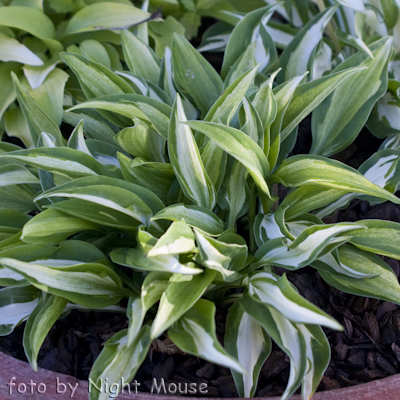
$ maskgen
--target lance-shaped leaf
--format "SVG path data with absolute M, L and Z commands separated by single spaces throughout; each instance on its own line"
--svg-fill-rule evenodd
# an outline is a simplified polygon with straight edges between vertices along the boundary
M 267 214 L 258 214 L 254 222 L 254 234 L 256 242 L 258 247 L 260 247 L 269 240 L 286 237 L 282 232 L 280 227 L 277 222 L 275 218 L 276 217 L 275 213 L 269 213 Z
M 263 46 L 262 39 L 260 32 L 261 29 L 260 24 L 266 24 L 278 6 L 275 4 L 273 5 L 260 8 L 246 14 L 236 25 L 230 37 L 224 54 L 224 58 L 221 72 L 221 76 L 225 79 L 233 65 L 244 52 L 252 42 L 259 42 L 257 46 Z
M 385 92 L 387 88 L 387 75 L 388 63 L 391 50 L 391 38 L 383 38 L 369 47 L 375 57 L 372 59 L 363 53 L 356 54 L 340 64 L 333 72 L 338 72 L 354 66 L 367 67 L 364 71 L 359 72 L 351 82 L 345 81 L 327 98 L 314 110 L 312 121 L 313 144 L 310 153 L 326 156 L 334 154 L 344 149 L 356 138 L 366 121 L 375 103 Z
M 365 52 L 369 57 L 373 58 L 373 55 L 371 51 L 361 38 L 347 33 L 337 28 L 336 33 L 338 39 L 347 44 L 361 51 Z
M 280 60 L 280 66 L 282 67 L 282 71 L 278 76 L 279 82 L 284 82 L 307 71 L 312 71 L 314 59 L 325 28 L 338 7 L 330 7 L 325 11 L 316 15 L 312 20 L 307 23 L 293 39 L 285 49 L 282 54 Z
M 331 225 L 317 225 L 311 226 L 303 230 L 299 236 L 293 241 L 279 237 L 268 241 L 261 246 L 255 254 L 255 262 L 257 266 L 266 265 L 274 265 L 283 267 L 289 269 L 295 269 L 307 266 L 322 254 L 328 245 L 337 242 L 349 240 L 349 237 L 336 237 L 353 229 L 362 229 L 365 227 L 360 224 L 342 223 Z
M 171 162 L 176 176 L 185 195 L 200 206 L 206 208 L 213 209 L 216 202 L 216 195 L 214 186 L 205 170 L 198 148 L 190 127 L 183 123 L 187 121 L 180 96 L 177 95 L 173 109 L 173 112 L 169 129 L 168 140 L 168 149 Z
M 374 220 L 366 219 L 368 220 L 358 221 L 368 228 L 361 231 L 351 231 L 347 234 L 351 235 L 350 243 L 363 250 L 396 259 L 400 260 L 400 224 L 392 221 Z
M 247 246 L 234 243 L 226 243 L 222 241 L 219 241 L 209 236 L 203 235 L 200 231 L 195 230 L 196 241 L 198 245 L 199 251 L 195 259 L 197 263 L 218 272 L 222 275 L 223 280 L 230 282 L 238 279 L 241 275 L 234 272 L 242 269 L 247 258 Z
M 338 161 L 316 156 L 307 156 L 300 155 L 291 157 L 284 161 L 280 167 L 271 177 L 271 182 L 279 182 L 286 186 L 295 187 L 306 185 L 319 185 L 336 189 L 345 190 L 352 192 L 365 194 L 381 198 L 399 204 L 400 200 L 395 196 L 389 192 L 372 183 L 356 170 Z
M 120 173 L 116 167 L 103 166 L 92 157 L 80 151 L 73 149 L 72 148 L 40 148 L 29 150 L 20 150 L 11 152 L 4 154 L 0 154 L 0 158 L 11 158 L 50 172 L 68 176 L 72 178 L 77 178 L 89 175 L 104 175 L 114 177 L 119 177 Z
M 247 398 L 254 396 L 257 386 L 259 376 L 262 366 L 269 355 L 271 351 L 271 340 L 262 327 L 254 318 L 244 311 L 239 302 L 235 302 L 229 310 L 227 315 L 226 326 L 230 327 L 225 331 L 224 344 L 228 353 L 235 357 L 242 366 L 246 370 L 247 374 L 240 374 L 232 368 L 231 371 L 239 396 Z
M 0 311 L 1 315 L 0 328 L 0 336 L 4 336 L 10 334 L 14 329 L 18 325 L 29 316 L 38 304 L 38 300 L 39 290 L 31 286 L 26 286 L 22 287 L 13 287 L 0 289 Z
M 169 280 L 172 274 L 164 272 L 150 272 L 145 278 L 141 287 L 141 296 L 142 306 L 145 311 L 148 311 L 154 304 L 158 302 L 168 286 Z
M 306 346 L 306 353 L 309 364 L 309 368 L 303 378 L 302 385 L 302 400 L 309 400 L 316 391 L 327 367 L 328 367 L 331 357 L 330 346 L 329 342 L 320 326 L 312 325 L 295 324 L 304 338 Z
M 155 256 L 150 257 L 142 248 L 139 247 L 135 248 L 120 248 L 113 250 L 110 254 L 112 261 L 116 263 L 139 271 L 150 272 L 150 271 L 175 273 L 185 275 L 195 275 L 200 274 L 204 271 L 198 268 L 194 268 L 194 263 L 184 264 L 180 263 L 178 258 L 168 254 Z
M 192 229 L 184 222 L 178 221 L 180 222 L 174 222 L 168 229 L 164 235 L 160 237 L 157 242 L 152 249 L 148 252 L 148 256 L 151 257 L 162 255 L 183 254 L 196 251 L 196 248 L 194 240 L 194 235 Z
M 40 195 L 38 199 L 46 197 L 65 197 L 71 199 L 77 199 L 92 203 L 99 205 L 107 212 L 107 208 L 126 215 L 136 221 L 148 225 L 153 214 L 149 206 L 137 195 L 133 192 L 117 186 L 105 185 L 92 185 L 80 188 L 76 187 L 69 188 L 64 186 L 53 189 L 45 194 Z
M 171 164 L 166 163 L 150 162 L 138 157 L 132 160 L 121 153 L 119 153 L 118 158 L 121 168 L 122 175 L 126 181 L 133 183 L 149 190 L 157 196 L 163 203 L 168 204 L 168 193 L 175 177 Z
M 272 307 L 260 303 L 254 300 L 247 294 L 240 300 L 240 304 L 247 313 L 260 324 L 277 345 L 289 356 L 291 362 L 289 380 L 286 388 L 281 398 L 283 400 L 287 400 L 297 389 L 300 385 L 305 374 L 309 366 L 307 357 L 305 340 L 297 326 L 286 318 Z
M 204 116 L 221 94 L 223 85 L 222 80 L 218 73 L 200 53 L 183 37 L 174 33 L 172 48 L 172 64 L 173 76 L 176 84 L 191 96 Z
M 13 210 L 5 209 L 0 209 L 0 241 L 17 233 L 22 230 L 24 226 L 31 218 L 30 216 Z
M 400 132 L 400 102 L 399 98 L 389 91 L 382 97 L 378 100 L 373 109 L 367 123 L 368 128 L 377 138 L 384 138 L 390 135 L 398 135 Z
M 33 285 L 39 289 L 52 294 L 65 298 L 72 302 L 77 303 L 95 309 L 116 304 L 125 294 L 120 278 L 111 268 L 102 264 L 90 263 L 80 264 L 58 268 L 43 265 L 24 262 L 9 258 L 0 258 L 0 264 L 19 273 Z
M 77 189 L 86 188 L 93 186 L 108 186 L 113 187 L 117 191 L 121 189 L 128 191 L 137 196 L 155 213 L 165 208 L 164 206 L 157 196 L 155 195 L 149 190 L 140 186 L 123 180 L 101 176 L 90 176 L 71 181 L 57 187 L 48 190 L 36 198 L 39 199 L 50 197 L 58 191 L 72 192 Z
M 133 93 L 135 92 L 129 84 L 122 78 L 101 64 L 90 60 L 81 55 L 74 53 L 67 53 L 63 52 L 61 56 L 63 60 L 71 69 L 76 75 L 83 91 L 88 99 L 96 98 L 101 96 L 110 95 L 116 95 L 126 93 Z
M 66 72 L 58 68 L 54 68 L 48 75 L 44 81 L 40 86 L 29 91 L 29 93 L 36 102 L 56 125 L 60 126 L 62 120 L 63 104 L 63 98 L 65 85 L 70 76 Z M 56 135 L 56 139 L 61 141 L 62 137 Z
M 21 165 L 14 164 L 5 165 L 0 167 L 0 186 L 7 186 L 17 184 L 36 184 L 40 183 L 39 179 L 34 175 L 27 169 Z
M 114 144 L 114 139 L 115 133 L 107 123 L 102 120 L 100 116 L 90 115 L 82 113 L 67 112 L 63 112 L 63 121 L 72 126 L 77 126 L 80 121 L 84 119 L 84 131 L 88 138 L 101 140 L 107 143 Z
M 27 223 L 25 225 L 22 232 L 22 239 L 29 243 L 57 244 L 75 233 L 80 232 L 83 230 L 99 230 L 98 226 L 90 222 L 64 214 L 55 210 L 49 209 L 42 212 L 37 215 Z
M 103 29 L 117 28 L 121 29 L 129 27 L 145 21 L 150 17 L 149 13 L 131 5 L 106 2 L 102 2 L 89 5 L 82 8 L 72 17 L 67 26 L 65 33 L 65 35 L 69 35 L 78 33 L 98 30 Z
M 271 125 L 268 159 L 272 170 L 275 166 L 279 155 L 281 141 L 280 134 L 283 118 L 288 107 L 292 99 L 294 92 L 303 79 L 306 74 L 302 74 L 291 79 L 275 88 L 273 92 L 277 106 L 276 107 L 276 115 L 272 124 Z
M 400 305 L 400 287 L 397 277 L 388 264 L 384 262 L 381 258 L 373 254 L 364 251 L 350 245 L 343 245 L 338 248 L 340 261 L 354 270 L 367 274 L 380 274 L 377 276 L 366 279 L 352 279 L 348 277 L 341 277 L 337 274 L 332 274 L 325 271 L 319 270 L 319 273 L 326 282 L 344 292 L 366 297 L 375 298 L 395 303 Z
M 68 300 L 57 296 L 51 295 L 39 302 L 39 303 L 29 316 L 24 330 L 23 343 L 24 350 L 28 360 L 34 371 L 37 371 L 38 366 L 37 363 L 37 358 L 41 347 L 50 329 L 60 316 L 68 302 Z
M 182 351 L 202 358 L 213 363 L 230 368 L 242 374 L 246 372 L 244 368 L 231 356 L 226 352 L 217 339 L 215 329 L 215 306 L 213 302 L 206 300 L 200 299 L 192 306 L 190 310 L 185 313 L 168 331 L 168 336 Z
M 331 317 L 303 297 L 293 288 L 287 279 L 286 274 L 281 277 L 265 272 L 257 272 L 250 277 L 248 281 L 248 291 L 250 296 L 255 300 L 259 302 L 273 307 L 286 318 L 295 323 L 316 324 L 340 330 L 343 329 L 341 325 Z
M 226 221 L 226 225 L 230 228 L 236 228 L 236 223 L 237 219 L 244 215 L 248 207 L 249 189 L 246 180 L 248 174 L 246 168 L 239 162 L 233 159 L 228 161 L 228 169 L 226 173 L 224 181 L 219 194 L 219 206 L 225 211 L 229 212 L 229 215 Z
M 43 61 L 34 53 L 27 47 L 21 43 L 17 40 L 2 33 L 0 35 L 0 60 L 6 62 L 11 61 L 15 61 L 20 63 L 34 66 L 38 66 L 43 65 Z
M 104 344 L 104 348 L 94 363 L 89 376 L 89 396 L 90 400 L 109 400 L 110 393 L 103 390 L 103 383 L 106 379 L 118 385 L 116 392 L 117 394 L 123 388 L 117 382 L 125 382 L 128 384 L 132 380 L 140 366 L 146 358 L 151 343 L 148 326 L 143 326 L 133 342 L 128 345 L 128 330 L 124 329 L 115 334 Z M 115 390 L 115 384 L 112 389 Z
M 12 71 L 12 77 L 17 97 L 31 134 L 32 138 L 32 143 L 36 144 L 42 131 L 52 135 L 56 140 L 58 146 L 65 146 L 65 141 L 58 127 L 55 123 L 43 109 L 28 92 L 26 92 L 20 83 L 16 75 Z
M 142 305 L 142 301 L 140 297 L 135 298 L 130 296 L 127 307 L 126 314 L 129 320 L 129 326 L 127 336 L 128 337 L 127 344 L 129 346 L 131 346 L 138 335 L 142 326 L 146 311 Z
M 15 5 L 11 6 L 9 4 L 6 8 L 5 6 L 0 16 L 0 25 L 15 28 L 29 33 L 42 41 L 48 47 L 50 51 L 56 53 L 60 52 L 63 48 L 62 44 L 55 39 L 55 30 L 54 25 L 50 18 L 41 10 L 35 8 Z
M 286 139 L 296 126 L 324 100 L 341 84 L 349 78 L 354 79 L 357 75 L 363 71 L 363 68 L 354 67 L 325 76 L 306 83 L 300 84 L 295 90 L 291 101 L 284 114 L 280 134 L 282 141 Z
M 184 220 L 188 225 L 196 228 L 210 235 L 215 236 L 221 235 L 224 230 L 224 225 L 222 220 L 216 215 L 207 209 L 199 206 L 186 206 L 181 204 L 177 204 L 165 208 L 152 217 L 152 220 L 160 220 L 164 219 L 172 221 L 179 221 Z
M 97 109 L 104 113 L 105 112 L 104 116 L 114 124 L 121 127 L 129 127 L 132 123 L 132 118 L 135 117 L 147 123 L 151 128 L 156 130 L 165 140 L 168 137 L 169 119 L 171 112 L 171 106 L 146 96 L 135 94 L 123 94 L 119 95 L 114 95 L 104 96 L 81 103 L 67 110 L 72 111 L 78 109 Z M 118 118 L 114 114 L 123 116 Z
M 335 248 L 331 253 L 327 253 L 311 263 L 311 266 L 315 268 L 319 271 L 323 271 L 333 275 L 339 274 L 338 277 L 340 278 L 344 278 L 344 276 L 357 279 L 364 279 L 376 277 L 380 273 L 364 273 L 352 268 L 344 263 L 339 257 L 338 248 Z
M 147 80 L 157 84 L 160 72 L 160 61 L 151 48 L 144 43 L 128 30 L 123 30 L 121 33 L 122 42 L 125 59 L 131 72 L 144 78 Z
M 269 189 L 265 179 L 269 173 L 269 166 L 267 158 L 261 148 L 249 137 L 244 133 L 234 128 L 227 126 L 215 123 L 200 121 L 190 121 L 186 123 L 192 128 L 201 132 L 214 141 L 225 151 L 242 163 L 248 170 L 260 190 L 266 197 L 270 197 Z
M 144 122 L 134 118 L 135 125 L 121 130 L 114 138 L 115 142 L 123 149 L 133 156 L 136 157 L 140 157 L 146 159 L 147 161 L 164 162 L 165 140 L 155 131 L 149 128 L 149 126 Z
M 160 304 L 151 328 L 151 338 L 154 339 L 158 337 L 192 307 L 202 295 L 213 280 L 215 276 L 215 271 L 208 269 L 201 274 L 197 275 L 189 275 L 173 274 L 170 279 L 168 286 L 161 298 Z

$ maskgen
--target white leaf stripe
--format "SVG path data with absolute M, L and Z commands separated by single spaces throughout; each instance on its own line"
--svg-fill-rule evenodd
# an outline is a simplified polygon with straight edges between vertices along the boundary
M 200 206 L 211 209 L 215 208 L 216 196 L 215 189 L 205 169 L 195 140 L 189 126 L 182 124 L 187 121 L 182 102 L 178 93 L 177 94 L 174 107 L 168 134 L 168 150 L 170 155 L 171 163 L 182 188 L 186 195 Z

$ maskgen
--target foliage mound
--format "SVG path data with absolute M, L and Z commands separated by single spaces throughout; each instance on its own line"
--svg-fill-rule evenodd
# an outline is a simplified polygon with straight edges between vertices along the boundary
M 30 47 L 46 46 L 35 55 L 24 43 L 14 47 L 14 60 L 2 58 L 1 76 L 14 90 L 2 103 L 2 126 L 9 136 L 20 137 L 25 147 L 0 141 L 0 334 L 7 335 L 19 324 L 26 320 L 23 344 L 28 360 L 36 370 L 39 350 L 52 325 L 72 309 L 126 313 L 130 326 L 108 339 L 90 374 L 93 383 L 131 381 L 146 356 L 152 340 L 166 334 L 181 351 L 230 368 L 240 397 L 254 396 L 260 371 L 271 350 L 271 339 L 291 358 L 289 383 L 281 399 L 287 399 L 302 385 L 302 399 L 311 398 L 330 360 L 329 344 L 321 327 L 342 330 L 339 323 L 300 295 L 284 274 L 277 275 L 275 266 L 292 271 L 308 266 L 316 269 L 327 283 L 346 292 L 400 303 L 400 287 L 393 271 L 378 255 L 400 259 L 400 223 L 372 220 L 326 224 L 322 220 L 355 199 L 367 200 L 373 205 L 388 201 L 400 204 L 395 192 L 400 181 L 399 158 L 400 109 L 399 6 L 396 1 L 287 1 L 249 10 L 237 10 L 231 2 L 184 2 L 169 11 L 177 17 L 192 4 L 202 3 L 212 16 L 229 15 L 206 31 L 201 49 L 224 50 L 221 74 L 169 23 L 174 17 L 148 22 L 152 14 L 134 7 L 129 1 L 114 2 L 53 0 L 44 5 L 63 15 L 59 33 L 45 33 L 45 24 L 29 27 L 26 15 L 41 12 L 30 10 L 23 0 L 0 8 L 1 34 L 15 45 L 21 30 L 29 33 Z M 378 137 L 386 138 L 380 149 L 356 170 L 330 157 L 352 144 L 365 125 Z M 289 156 L 297 140 L 298 125 L 312 112 L 312 146 L 309 154 Z M 228 309 L 224 347 L 216 338 L 214 318 L 217 306 Z M 142 25 L 125 28 L 115 9 L 132 12 Z M 60 131 L 61 121 L 75 127 L 67 141 Z M 279 184 L 291 189 L 281 203 L 277 197 Z M 92 390 L 90 400 L 107 399 L 109 394 Z M 38 63 L 27 65 L 22 55 Z M 42 7 L 42 2 L 32 0 L 31 5 Z M 94 19 L 93 8 L 100 10 Z

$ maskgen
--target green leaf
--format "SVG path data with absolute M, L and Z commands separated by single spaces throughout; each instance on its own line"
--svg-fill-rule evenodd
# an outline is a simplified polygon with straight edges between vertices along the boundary
M 49 48 L 51 52 L 58 52 L 63 50 L 63 47 L 61 43 L 55 39 L 56 32 L 52 21 L 45 13 L 34 8 L 21 6 L 8 6 L 2 8 L 0 18 L 0 25 L 18 29 L 20 29 L 31 34 L 41 40 Z
M 366 226 L 368 229 L 347 232 L 351 236 L 350 243 L 365 251 L 374 253 L 396 259 L 400 260 L 400 224 L 392 221 L 374 220 L 367 219 L 359 222 Z
M 197 275 L 189 275 L 173 274 L 166 290 L 162 295 L 159 307 L 151 328 L 151 338 L 153 339 L 158 337 L 192 307 L 202 295 L 208 286 L 213 280 L 215 276 L 215 271 L 209 269 L 204 271 L 204 273 Z
M 34 99 L 30 94 L 23 89 L 16 75 L 12 71 L 12 76 L 15 90 L 17 94 L 18 101 L 20 105 L 29 128 L 32 137 L 31 142 L 35 146 L 42 132 L 46 132 L 54 137 L 58 146 L 65 146 L 65 141 L 58 127 L 55 123 L 43 109 Z M 35 92 L 37 96 L 41 97 L 39 92 Z
M 9 62 L 7 63 L 0 63 L 0 86 L 4 89 L 0 93 L 0 120 L 3 116 L 3 115 L 11 103 L 13 103 L 16 97 L 16 93 L 14 88 L 12 79 L 11 72 L 18 72 L 18 63 Z
M 266 272 L 257 272 L 250 277 L 248 281 L 248 291 L 250 296 L 255 300 L 259 302 L 273 307 L 286 318 L 295 323 L 316 324 L 328 327 L 332 329 L 341 330 L 343 329 L 341 325 L 331 317 L 300 295 L 289 282 L 285 273 L 282 277 Z
M 310 399 L 317 389 L 330 361 L 331 355 L 329 342 L 320 326 L 297 324 L 297 327 L 305 339 L 306 347 L 306 353 L 309 364 L 309 368 L 303 378 L 302 385 L 302 399 Z
M 52 295 L 47 298 L 39 302 L 39 303 L 29 316 L 24 330 L 23 343 L 24 350 L 28 360 L 31 365 L 33 370 L 37 371 L 38 367 L 37 362 L 39 351 L 48 333 L 63 311 L 68 302 L 66 299 Z
M 271 177 L 272 182 L 279 182 L 286 186 L 295 187 L 306 185 L 319 185 L 336 189 L 345 190 L 349 192 L 360 193 L 377 197 L 400 204 L 400 200 L 392 194 L 367 180 L 362 174 L 350 167 L 338 161 L 316 156 L 307 156 L 300 155 L 293 156 L 284 161 L 280 167 Z
M 150 272 L 146 277 L 143 282 L 141 289 L 141 297 L 142 305 L 145 311 L 148 311 L 153 305 L 159 301 L 162 295 L 168 287 L 168 283 L 171 275 L 170 273 L 160 272 Z
M 214 270 L 220 273 L 225 281 L 230 282 L 236 280 L 242 276 L 235 272 L 243 269 L 248 254 L 246 245 L 234 243 L 227 243 L 215 239 L 209 236 L 203 235 L 200 231 L 195 230 L 196 241 L 199 249 L 199 251 L 195 258 L 196 262 L 203 266 Z
M 320 270 L 319 273 L 324 280 L 332 286 L 342 291 L 360 296 L 380 299 L 398 304 L 400 304 L 400 288 L 397 277 L 389 266 L 382 259 L 375 255 L 356 248 L 350 245 L 343 245 L 338 248 L 340 261 L 352 269 L 365 274 L 379 274 L 377 276 L 366 279 L 354 279 L 347 277 L 341 277 L 337 274 L 333 274 Z
M 354 77 L 356 73 L 359 73 L 364 69 L 360 68 L 354 67 L 336 73 L 332 73 L 321 78 L 305 83 L 299 85 L 293 93 L 293 97 L 286 110 L 283 117 L 280 135 L 282 141 L 286 139 L 296 126 L 309 114 L 340 85 L 344 82 L 347 82 L 349 77 L 355 78 Z
M 143 248 L 139 247 L 135 248 L 119 248 L 114 250 L 109 254 L 114 263 L 128 267 L 138 271 L 149 272 L 153 271 L 158 272 L 163 272 L 174 273 L 189 276 L 200 274 L 203 272 L 200 268 L 194 268 L 194 263 L 184 264 L 180 263 L 178 258 L 168 254 L 164 255 L 150 256 Z
M 107 400 L 111 393 L 103 390 L 103 383 L 106 379 L 114 384 L 109 388 L 118 393 L 123 388 L 117 382 L 123 382 L 128 384 L 132 380 L 140 366 L 144 361 L 147 355 L 151 343 L 148 326 L 143 326 L 134 340 L 130 345 L 128 341 L 128 330 L 124 329 L 115 334 L 104 344 L 104 348 L 94 363 L 89 376 L 89 396 L 90 400 Z M 115 384 L 118 385 L 116 389 Z
M 109 209 L 116 211 L 127 216 L 129 220 L 134 219 L 133 224 L 141 223 L 148 225 L 153 214 L 150 208 L 140 197 L 129 190 L 121 188 L 116 185 L 92 185 L 85 187 L 71 187 L 68 184 L 51 190 L 40 195 L 36 200 L 52 197 L 65 197 L 71 199 L 78 199 L 92 204 L 100 205 L 104 210 L 104 214 Z
M 226 329 L 224 340 L 225 347 L 229 354 L 235 357 L 247 372 L 246 376 L 232 369 L 231 370 L 239 396 L 248 398 L 254 396 L 257 387 L 259 375 L 262 367 L 271 352 L 271 340 L 257 321 L 244 311 L 239 302 L 235 302 L 231 307 L 228 312 L 226 324 L 230 329 Z
M 225 151 L 242 163 L 249 171 L 258 187 L 265 197 L 270 198 L 269 189 L 265 179 L 269 173 L 269 166 L 267 158 L 260 147 L 249 137 L 244 133 L 234 128 L 216 123 L 201 121 L 190 121 L 186 123 L 193 129 L 201 132 L 214 141 Z
M 28 263 L 9 258 L 2 258 L 0 260 L 0 264 L 19 273 L 33 285 L 39 289 L 44 291 L 64 298 L 72 302 L 95 309 L 104 307 L 115 304 L 125 295 L 120 277 L 109 267 L 102 264 L 90 263 L 80 264 L 58 268 L 38 264 Z
M 114 139 L 115 133 L 105 122 L 100 119 L 102 117 L 81 113 L 67 112 L 63 112 L 63 121 L 72 126 L 77 126 L 82 119 L 84 122 L 84 131 L 88 138 L 93 139 L 97 139 L 110 144 L 115 144 Z
M 160 61 L 152 49 L 129 31 L 124 29 L 121 34 L 124 56 L 130 71 L 142 77 L 147 80 L 157 84 L 160 73 Z
M 114 120 L 110 121 L 120 127 L 130 126 L 134 117 L 146 122 L 151 128 L 156 130 L 166 140 L 168 136 L 169 120 L 171 113 L 171 107 L 165 104 L 146 96 L 131 94 L 103 96 L 91 101 L 84 102 L 69 109 L 68 111 L 72 111 L 78 109 L 92 108 L 107 111 L 106 119 L 110 119 L 114 113 L 121 115 L 127 118 Z
M 284 82 L 307 71 L 313 71 L 313 65 L 317 50 L 323 36 L 324 30 L 338 7 L 333 6 L 327 9 L 323 12 L 318 14 L 302 28 L 285 49 L 282 54 L 280 60 L 280 65 L 282 68 L 282 72 L 278 76 L 279 82 Z M 311 75 L 309 79 L 313 79 Z
M 113 177 L 120 177 L 120 172 L 114 167 L 103 166 L 92 157 L 75 149 L 65 148 L 40 148 L 29 150 L 23 150 L 15 151 L 4 154 L 0 154 L 0 158 L 11 158 L 53 173 L 57 173 L 61 175 L 73 178 L 77 178 L 92 175 L 105 175 Z
M 183 37 L 174 33 L 172 48 L 172 66 L 174 79 L 178 86 L 192 97 L 204 116 L 221 94 L 223 85 L 222 80 L 219 75 L 215 70 L 201 54 Z
M 321 255 L 328 246 L 336 241 L 341 239 L 340 236 L 335 240 L 337 236 L 353 229 L 364 229 L 363 224 L 355 225 L 351 223 L 341 223 L 330 225 L 317 225 L 311 226 L 303 230 L 299 236 L 293 242 L 289 239 L 279 237 L 275 239 L 269 240 L 260 247 L 255 254 L 255 263 L 257 266 L 268 265 L 274 265 L 283 267 L 289 269 L 296 269 L 304 267 L 308 265 Z M 347 240 L 350 238 L 345 236 L 342 240 Z
M 169 129 L 168 140 L 168 150 L 170 159 L 176 176 L 185 195 L 200 206 L 205 208 L 214 209 L 216 202 L 216 194 L 214 186 L 204 168 L 197 145 L 190 128 L 183 123 L 187 122 L 181 98 L 177 95 L 173 109 L 173 112 Z
M 54 68 L 47 76 L 43 83 L 38 87 L 28 92 L 36 102 L 53 121 L 59 127 L 62 121 L 63 99 L 65 84 L 69 78 L 69 74 L 58 68 Z M 60 142 L 64 143 L 60 138 Z M 59 136 L 54 137 L 59 138 Z M 44 131 L 50 133 L 50 132 Z
M 262 42 L 262 38 L 260 34 L 261 25 L 266 24 L 277 8 L 276 4 L 269 6 L 265 6 L 248 13 L 237 23 L 229 39 L 224 55 L 223 64 L 221 70 L 221 76 L 225 79 L 233 65 L 245 51 L 252 42 L 261 42 L 261 46 L 263 46 Z M 256 60 L 258 64 L 260 61 Z
M 135 125 L 121 130 L 114 138 L 115 142 L 119 144 L 119 146 L 133 156 L 144 158 L 145 160 L 159 162 L 164 162 L 165 140 L 155 131 L 149 128 L 149 126 L 144 122 L 136 118 L 134 118 Z
M 358 73 L 356 78 L 352 79 L 351 83 L 346 81 L 342 84 L 314 110 L 312 121 L 313 144 L 309 153 L 327 156 L 337 153 L 347 147 L 357 136 L 367 120 L 376 101 L 383 96 L 387 88 L 387 71 L 389 58 L 391 50 L 391 38 L 384 38 L 369 46 L 375 59 L 372 59 L 363 53 L 356 54 L 340 64 L 333 72 L 338 72 L 354 66 L 366 67 L 368 68 Z
M 69 191 L 77 189 L 88 188 L 92 186 L 105 186 L 114 187 L 116 191 L 123 189 L 138 197 L 150 208 L 153 213 L 156 213 L 164 208 L 163 204 L 154 193 L 147 189 L 132 183 L 119 179 L 102 176 L 90 176 L 74 180 L 61 185 L 56 188 L 48 190 L 39 196 L 38 198 L 43 198 L 53 194 L 60 190 L 65 191 Z
M 84 220 L 70 216 L 52 209 L 41 212 L 25 224 L 22 233 L 22 239 L 28 243 L 58 244 L 73 234 L 85 230 L 99 230 L 99 226 Z
M 23 64 L 39 66 L 39 65 L 43 65 L 43 61 L 34 53 L 27 47 L 19 42 L 19 41 L 0 32 L 0 60 L 5 62 L 12 61 L 18 62 Z
M 17 325 L 18 325 L 29 316 L 38 304 L 38 300 L 39 290 L 31 286 L 27 286 L 23 287 L 13 287 L 0 289 L 0 309 L 1 315 L 0 332 L 0 336 L 5 336 L 11 333 Z
M 196 228 L 212 236 L 218 236 L 222 234 L 224 230 L 224 225 L 222 220 L 208 209 L 198 206 L 186 206 L 181 204 L 177 204 L 165 208 L 153 216 L 152 220 L 162 220 L 164 219 L 172 221 L 179 221 L 184 220 L 188 225 Z
M 39 179 L 29 171 L 29 170 L 22 166 L 17 164 L 11 164 L 5 165 L 0 167 L 0 186 L 6 186 L 20 184 L 36 184 L 40 183 Z
M 137 157 L 133 161 L 127 157 L 120 153 L 118 153 L 118 159 L 121 167 L 121 171 L 124 178 L 127 181 L 143 187 L 151 191 L 164 203 L 168 203 L 168 197 L 167 197 L 175 176 L 171 164 L 163 163 L 147 162 L 143 159 Z
M 339 29 L 337 29 L 336 32 L 338 39 L 347 44 L 353 47 L 354 47 L 368 55 L 369 57 L 374 58 L 372 53 L 371 51 L 361 38 L 352 35 L 342 31 Z
M 373 109 L 367 123 L 368 129 L 377 137 L 381 139 L 391 135 L 398 135 L 400 132 L 400 125 L 399 121 L 400 117 L 400 99 L 388 91 L 385 95 L 378 100 Z
M 109 29 L 123 29 L 140 23 L 145 21 L 150 17 L 149 13 L 130 5 L 121 4 L 109 2 L 100 2 L 102 3 L 92 4 L 87 6 L 78 11 L 69 21 L 64 34 L 65 36 L 82 32 Z
M 10 186 L 0 187 L 0 209 L 8 209 L 13 210 L 18 212 L 27 213 L 37 209 L 37 208 L 33 202 L 35 196 L 35 192 L 25 185 L 12 185 Z
M 5 209 L 0 209 L 0 240 L 2 240 L 17 233 L 22 230 L 23 226 L 32 218 L 30 216 L 13 210 Z
M 244 310 L 248 314 L 261 325 L 268 334 L 274 341 L 290 358 L 290 372 L 288 384 L 281 398 L 283 400 L 288 400 L 301 384 L 303 378 L 310 366 L 308 362 L 307 353 L 307 349 L 304 337 L 298 327 L 273 308 L 267 305 L 254 300 L 247 294 L 239 301 Z
M 174 222 L 168 229 L 165 234 L 160 237 L 154 247 L 148 252 L 148 256 L 151 257 L 162 255 L 174 255 L 195 252 L 196 248 L 194 240 L 194 236 L 193 232 L 189 226 L 184 222 Z
M 186 353 L 197 356 L 216 364 L 231 368 L 240 373 L 245 373 L 245 369 L 231 356 L 226 352 L 219 342 L 216 336 L 215 325 L 215 306 L 213 302 L 207 300 L 199 299 L 173 326 L 168 331 L 168 336 L 180 349 Z

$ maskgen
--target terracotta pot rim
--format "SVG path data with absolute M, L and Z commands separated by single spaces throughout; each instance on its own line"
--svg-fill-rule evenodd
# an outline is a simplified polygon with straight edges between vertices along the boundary
M 39 368 L 35 373 L 27 362 L 22 361 L 0 352 L 0 400 L 17 399 L 28 397 L 32 400 L 63 400 L 65 399 L 88 400 L 88 382 L 77 379 L 71 376 Z M 355 386 L 316 393 L 312 400 L 375 400 L 382 396 L 386 396 L 387 399 L 394 400 L 400 400 L 400 373 L 392 376 Z M 137 392 L 135 395 L 133 388 L 130 395 L 122 394 L 118 396 L 117 400 L 154 400 L 154 397 L 161 395 Z M 168 400 L 182 400 L 182 396 L 163 395 L 161 399 Z M 272 400 L 276 400 L 280 397 L 256 398 L 254 399 Z M 300 395 L 291 396 L 291 400 L 302 400 Z M 199 397 L 184 397 L 188 400 L 198 400 Z M 10 392 L 10 381 L 15 384 Z M 224 400 L 239 400 L 237 398 Z M 35 385 L 30 384 L 31 380 Z M 219 400 L 223 398 L 213 398 Z M 25 388 L 25 393 L 22 393 Z M 57 381 L 59 385 L 57 388 Z

